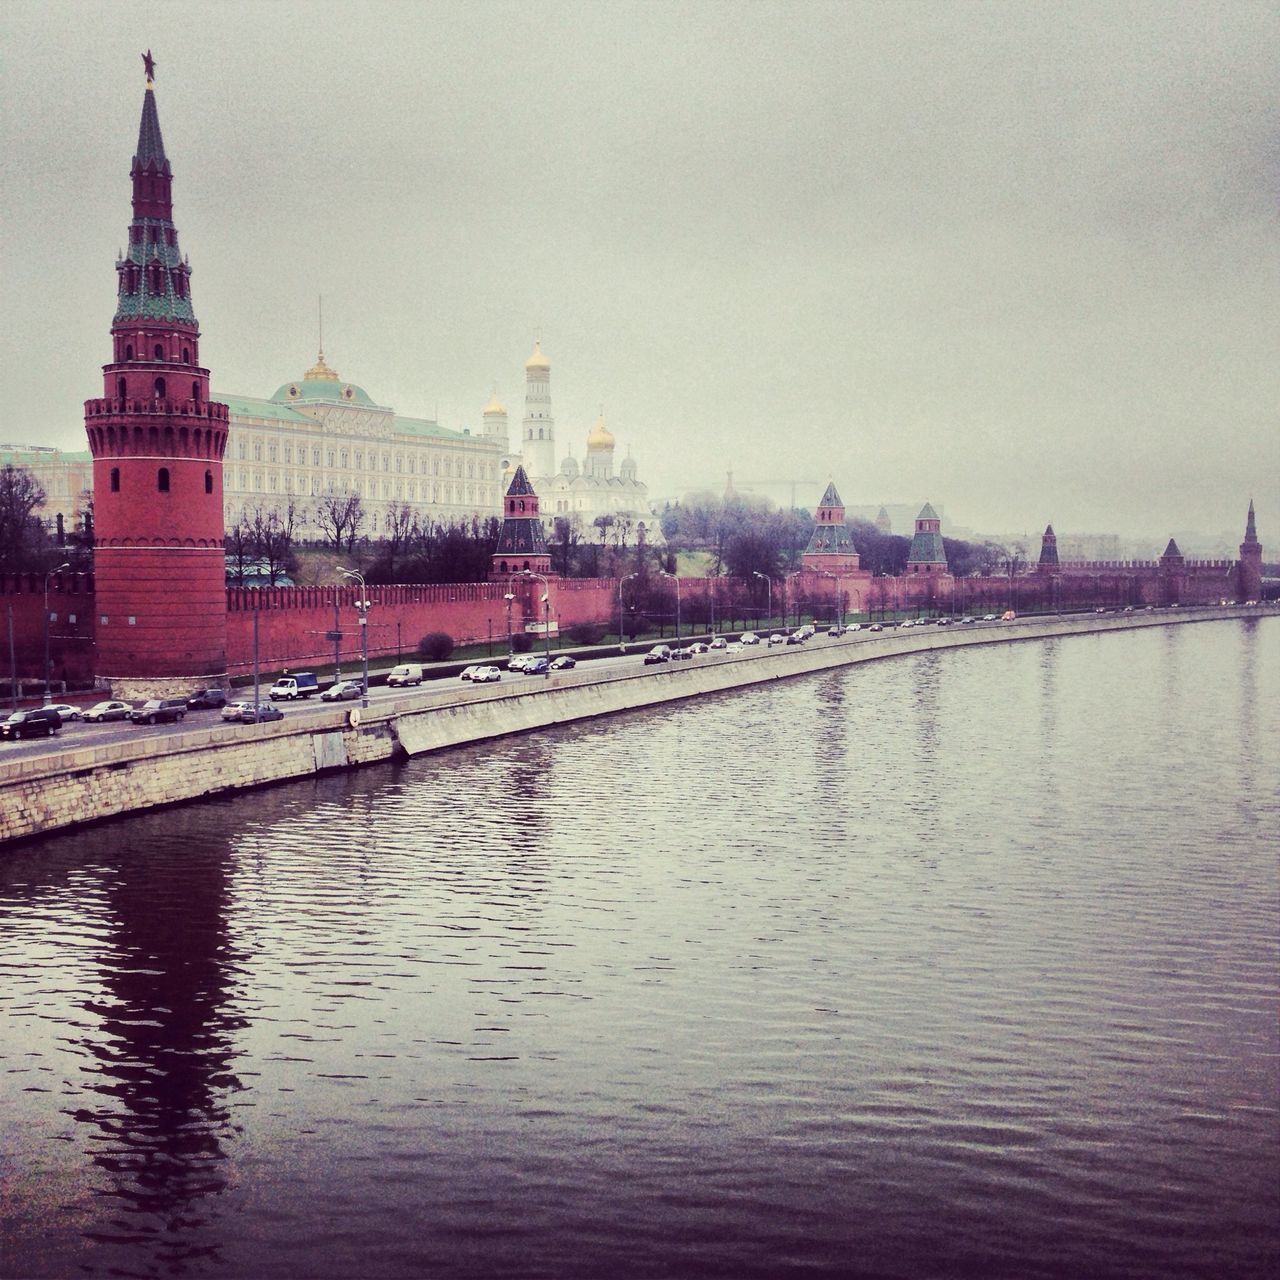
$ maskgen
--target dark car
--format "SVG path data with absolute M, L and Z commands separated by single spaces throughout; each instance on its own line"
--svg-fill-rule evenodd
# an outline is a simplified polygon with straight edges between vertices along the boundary
M 539 657 L 528 660 L 522 669 L 525 675 L 543 675 L 549 671 L 550 665 L 546 657 Z
M 164 699 L 149 699 L 140 707 L 130 712 L 130 719 L 136 724 L 153 724 L 183 720 L 187 709 L 186 699 L 180 698 L 166 698 Z
M 207 709 L 219 709 L 225 706 L 227 701 L 225 693 L 219 688 L 199 689 L 187 699 L 186 705 L 188 710 Z
M 61 715 L 51 708 L 42 707 L 12 713 L 6 720 L 0 723 L 0 738 L 19 740 L 29 737 L 50 736 L 58 732 L 62 725 Z
M 573 669 L 576 665 L 576 659 L 568 655 L 561 655 L 551 662 L 551 670 L 562 670 Z

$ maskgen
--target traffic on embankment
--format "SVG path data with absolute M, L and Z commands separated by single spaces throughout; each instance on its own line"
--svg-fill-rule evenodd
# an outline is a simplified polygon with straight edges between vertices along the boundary
M 462 745 L 878 659 L 953 648 L 1170 625 L 1280 615 L 1275 604 L 977 619 L 970 622 L 814 631 L 802 638 L 764 636 L 756 645 L 726 636 L 724 646 L 676 645 L 677 657 L 650 653 L 649 646 L 613 647 L 574 666 L 527 675 L 511 670 L 494 671 L 484 683 L 455 678 L 428 680 L 420 686 L 370 689 L 368 698 L 355 701 L 288 700 L 283 716 L 259 723 L 211 709 L 164 724 L 111 723 L 88 725 L 71 719 L 55 737 L 0 745 L 0 842 L 14 841 L 146 809 Z

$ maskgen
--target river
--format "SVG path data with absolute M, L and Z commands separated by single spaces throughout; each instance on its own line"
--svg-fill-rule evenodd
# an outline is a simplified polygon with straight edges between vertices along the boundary
M 0 852 L 0 1276 L 18 1276 L 1265 1276 L 1280 1267 L 1280 872 L 1280 621 L 1263 619 L 1152 629 L 899 658 L 105 824 Z

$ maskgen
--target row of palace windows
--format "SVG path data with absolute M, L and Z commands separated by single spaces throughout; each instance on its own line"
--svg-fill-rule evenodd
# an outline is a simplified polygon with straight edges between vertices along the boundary
M 496 500 L 492 490 L 487 490 L 481 485 L 422 483 L 420 494 L 418 482 L 382 482 L 380 494 L 377 481 L 357 482 L 351 491 L 368 500 L 390 499 L 439 503 L 461 503 L 489 505 Z M 291 474 L 269 473 L 264 477 L 263 473 L 242 470 L 238 473 L 239 483 L 236 487 L 236 473 L 228 469 L 226 476 L 227 483 L 236 492 L 265 492 L 314 497 L 338 492 L 341 488 L 335 479 L 299 474 L 296 478 Z
M 410 454 L 406 468 L 404 456 L 385 454 L 381 458 L 383 472 L 391 473 L 393 460 L 395 473 L 419 474 L 418 459 Z M 350 469 L 352 456 L 347 450 L 327 449 L 323 453 L 324 463 L 328 468 Z M 496 479 L 496 465 L 480 464 L 478 478 L 475 460 L 465 462 L 465 479 Z M 432 474 L 451 478 L 454 473 L 454 461 L 449 458 L 441 459 L 435 457 L 432 461 Z M 273 441 L 266 444 L 266 461 L 273 463 L 279 461 L 280 448 Z M 264 445 L 260 440 L 252 443 L 252 461 L 263 462 Z M 322 449 L 314 446 L 310 450 L 311 465 L 318 467 L 322 465 Z M 293 445 L 285 444 L 283 448 L 283 461 L 285 465 L 294 465 Z M 248 460 L 249 445 L 244 439 L 237 443 L 238 458 L 242 461 Z M 364 470 L 365 454 L 357 449 L 354 453 L 354 470 Z M 299 445 L 297 451 L 297 465 L 307 465 L 307 446 Z M 378 470 L 378 458 L 372 451 L 367 455 L 369 471 Z M 464 478 L 464 462 L 460 458 L 456 462 L 458 479 Z M 421 475 L 427 475 L 426 459 L 422 462 Z
M 162 467 L 157 470 L 157 492 L 167 493 L 171 491 L 171 477 L 170 468 Z M 121 477 L 119 468 L 112 468 L 110 474 L 110 488 L 112 492 L 121 492 Z M 213 475 L 211 470 L 206 470 L 204 474 L 204 493 L 213 494 Z

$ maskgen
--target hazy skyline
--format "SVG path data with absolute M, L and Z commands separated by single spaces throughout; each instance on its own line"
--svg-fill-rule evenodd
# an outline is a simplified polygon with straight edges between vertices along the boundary
M 518 437 L 525 361 L 537 335 L 550 360 L 558 445 L 579 455 L 598 408 L 657 499 L 725 482 L 812 503 L 829 477 L 849 505 L 933 500 L 955 523 L 985 531 L 1115 532 L 1156 538 L 1178 530 L 1240 530 L 1252 495 L 1264 545 L 1280 546 L 1277 332 L 1280 13 L 1266 4 L 366 4 L 71 5 L 12 1 L 4 6 L 3 221 L 7 254 L 2 373 L 8 397 L 0 440 L 85 449 L 82 401 L 99 393 L 114 305 L 114 262 L 130 221 L 128 172 L 144 88 L 141 51 L 151 48 L 181 244 L 193 267 L 193 298 L 215 391 L 265 397 L 315 360 L 317 296 L 324 295 L 326 358 L 381 404 L 474 431 L 495 384 Z

